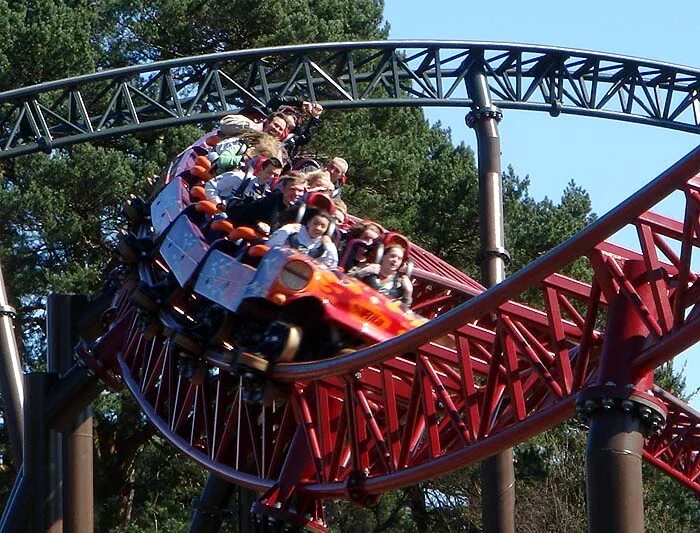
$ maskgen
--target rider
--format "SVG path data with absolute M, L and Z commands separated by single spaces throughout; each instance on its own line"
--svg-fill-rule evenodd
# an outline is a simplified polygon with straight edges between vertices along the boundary
M 306 179 L 303 175 L 291 171 L 280 178 L 281 185 L 272 193 L 252 202 L 242 206 L 229 206 L 226 211 L 233 225 L 254 227 L 263 234 L 268 234 L 293 218 L 291 212 L 301 200 L 306 191 Z
M 341 244 L 342 257 L 340 263 L 341 268 L 352 275 L 357 270 L 373 262 L 381 243 L 380 236 L 385 232 L 377 223 L 370 221 L 362 221 L 345 230 Z
M 325 169 L 329 174 L 334 187 L 334 189 L 331 195 L 334 198 L 340 198 L 341 194 L 341 189 L 347 179 L 346 173 L 347 173 L 349 166 L 347 161 L 340 157 L 333 157 L 326 165 Z
M 294 223 L 286 224 L 272 234 L 270 238 L 266 243 L 270 247 L 283 244 L 299 250 L 313 258 L 322 262 L 331 268 L 336 268 L 338 261 L 338 253 L 335 245 L 327 233 L 334 217 L 329 212 L 316 208 L 309 208 L 305 214 L 304 219 L 304 224 Z
M 241 202 L 245 199 L 250 201 L 261 198 L 270 192 L 274 183 L 279 179 L 283 165 L 277 158 L 261 156 L 255 159 L 255 164 L 242 169 L 226 172 L 208 181 L 205 185 L 205 190 L 207 198 L 224 207 L 235 199 Z
M 323 194 L 330 197 L 334 190 L 334 186 L 331 180 L 330 175 L 327 171 L 322 170 L 318 170 L 306 174 L 308 182 L 308 189 L 309 193 L 315 192 Z
M 413 286 L 408 276 L 400 271 L 406 257 L 406 249 L 398 244 L 391 244 L 385 249 L 380 264 L 373 263 L 352 272 L 353 276 L 361 280 L 382 294 L 394 300 L 400 301 L 402 310 L 407 311 L 410 307 L 412 302 Z

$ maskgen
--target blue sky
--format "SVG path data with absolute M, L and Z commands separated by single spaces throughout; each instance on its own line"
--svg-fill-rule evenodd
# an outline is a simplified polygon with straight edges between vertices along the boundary
M 391 25 L 390 39 L 424 39 L 494 41 L 558 46 L 625 55 L 698 68 L 700 63 L 696 38 L 700 16 L 700 1 L 682 0 L 666 4 L 644 0 L 568 2 L 554 1 L 526 2 L 507 0 L 499 2 L 470 2 L 466 0 L 437 0 L 429 3 L 412 0 L 385 0 L 385 17 Z M 538 200 L 547 196 L 557 201 L 566 185 L 572 179 L 590 193 L 595 213 L 601 216 L 632 194 L 700 143 L 700 136 L 647 126 L 606 120 L 561 115 L 555 119 L 545 113 L 506 110 L 500 126 L 503 168 L 512 164 L 517 174 L 531 178 L 530 194 Z M 453 140 L 475 146 L 474 134 L 463 125 L 466 110 L 430 108 L 425 111 L 431 121 L 439 120 L 452 130 Z M 696 347 L 677 359 L 677 363 L 687 360 L 686 375 L 689 389 L 700 387 L 700 348 Z M 682 220 L 682 206 L 670 201 L 659 212 Z M 625 234 L 615 238 L 618 243 L 626 245 Z M 700 408 L 700 398 L 694 398 L 693 405 Z

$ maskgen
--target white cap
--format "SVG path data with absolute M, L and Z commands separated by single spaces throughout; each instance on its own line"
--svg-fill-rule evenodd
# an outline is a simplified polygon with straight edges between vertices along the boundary
M 250 119 L 240 114 L 231 114 L 223 117 L 219 124 L 219 131 L 225 136 L 233 136 L 241 133 L 247 130 L 251 130 L 262 131 L 262 125 L 256 123 Z

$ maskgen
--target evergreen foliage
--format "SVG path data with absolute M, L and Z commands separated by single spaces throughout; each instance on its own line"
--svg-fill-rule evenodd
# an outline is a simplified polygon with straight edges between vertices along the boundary
M 222 51 L 296 43 L 380 39 L 388 34 L 381 0 L 25 0 L 0 0 L 0 92 L 32 83 L 138 63 Z M 44 355 L 44 299 L 49 292 L 97 292 L 112 257 L 112 246 L 121 224 L 120 205 L 129 194 L 143 194 L 146 179 L 159 172 L 166 162 L 202 132 L 190 126 L 74 147 L 0 162 L 0 255 L 12 304 L 19 309 L 17 329 L 22 331 L 25 364 L 36 369 Z M 350 180 L 343 193 L 353 213 L 394 228 L 475 277 L 478 273 L 478 181 L 473 150 L 463 145 L 454 146 L 450 132 L 439 124 L 429 125 L 419 109 L 376 108 L 324 114 L 324 127 L 310 148 L 321 155 L 346 157 L 350 164 Z M 206 474 L 179 455 L 155 433 L 128 394 L 104 394 L 95 405 L 96 485 L 96 518 L 98 531 L 185 531 Z M 516 520 L 524 531 L 585 531 L 584 430 L 567 423 L 516 447 L 518 504 Z M 471 468 L 382 496 L 376 505 L 364 510 L 339 501 L 328 505 L 333 531 L 480 531 L 480 493 L 477 468 Z M 538 202 L 528 195 L 529 177 L 521 178 L 510 168 L 504 173 L 507 243 L 516 271 L 594 220 L 588 194 L 571 182 L 558 203 L 548 198 Z M 687 491 L 659 473 L 645 469 L 648 530 L 686 531 L 700 519 L 698 503 Z M 4 502 L 12 482 L 6 435 L 0 430 L 0 496 Z M 685 392 L 683 382 L 666 368 L 664 376 L 677 394 Z M 585 278 L 589 273 L 575 265 L 570 274 Z M 236 531 L 235 519 L 225 527 Z

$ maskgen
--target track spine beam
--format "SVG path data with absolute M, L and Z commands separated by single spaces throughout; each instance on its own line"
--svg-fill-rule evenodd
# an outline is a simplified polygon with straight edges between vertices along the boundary
M 170 60 L 95 73 L 0 93 L 0 159 L 41 151 L 46 151 L 88 141 L 185 124 L 214 121 L 241 105 L 267 106 L 276 96 L 318 101 L 329 109 L 384 106 L 438 106 L 469 107 L 476 103 L 463 85 L 474 68 L 483 71 L 495 105 L 502 109 L 537 110 L 556 116 L 564 113 L 640 123 L 700 134 L 700 70 L 635 58 L 571 49 L 504 43 L 456 41 L 373 41 L 369 42 L 315 44 L 236 51 Z

